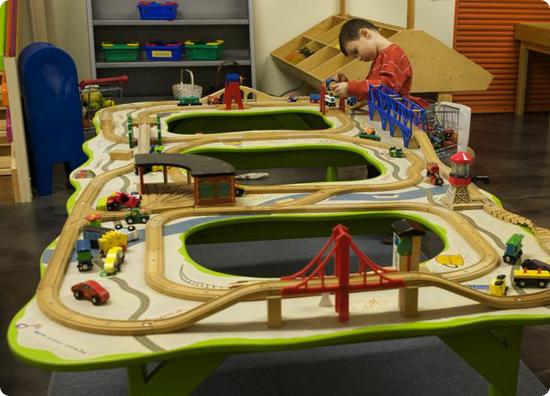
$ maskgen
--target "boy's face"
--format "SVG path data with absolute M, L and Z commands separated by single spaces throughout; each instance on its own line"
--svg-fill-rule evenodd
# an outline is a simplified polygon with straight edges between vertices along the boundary
M 377 57 L 378 52 L 375 41 L 373 37 L 373 32 L 367 29 L 361 29 L 359 39 L 347 42 L 346 45 L 346 53 L 351 57 L 363 61 L 368 62 L 373 60 Z

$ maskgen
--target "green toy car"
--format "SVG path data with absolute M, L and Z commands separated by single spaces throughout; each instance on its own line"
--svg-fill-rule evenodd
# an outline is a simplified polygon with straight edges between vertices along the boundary
M 125 216 L 125 221 L 129 224 L 141 223 L 145 223 L 149 220 L 150 216 L 146 214 L 144 214 L 138 209 L 132 209 L 129 214 Z

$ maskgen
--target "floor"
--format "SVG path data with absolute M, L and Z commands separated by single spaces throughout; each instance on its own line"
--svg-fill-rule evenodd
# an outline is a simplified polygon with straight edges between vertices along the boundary
M 58 168 L 54 182 L 54 195 L 43 197 L 38 197 L 30 204 L 13 205 L 0 203 L 0 217 L 6 226 L 0 244 L 0 318 L 3 334 L 0 346 L 0 388 L 3 393 L 9 395 L 46 395 L 50 375 L 41 369 L 30 367 L 13 357 L 6 343 L 5 330 L 13 316 L 33 295 L 39 280 L 38 262 L 42 251 L 58 234 L 65 220 L 65 204 L 71 192 L 63 177 L 61 168 Z M 473 116 L 470 146 L 476 151 L 477 157 L 474 169 L 474 174 L 491 176 L 491 183 L 484 188 L 499 197 L 507 209 L 532 219 L 539 225 L 550 228 L 550 213 L 548 204 L 550 197 L 550 128 L 548 114 L 529 114 L 523 117 L 507 115 L 477 115 Z M 534 326 L 525 329 L 522 350 L 522 356 L 526 364 L 546 386 L 550 388 L 550 326 Z

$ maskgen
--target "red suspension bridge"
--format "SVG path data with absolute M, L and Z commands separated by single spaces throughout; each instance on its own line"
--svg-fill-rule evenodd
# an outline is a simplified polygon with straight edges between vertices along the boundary
M 394 269 L 389 269 L 381 267 L 364 254 L 354 243 L 347 227 L 340 224 L 333 228 L 332 237 L 317 254 L 303 269 L 292 275 L 280 279 L 285 280 L 299 280 L 297 284 L 282 288 L 282 295 L 303 295 L 308 294 L 335 293 L 335 310 L 339 313 L 339 321 L 349 321 L 349 291 L 366 290 L 374 290 L 404 287 L 404 280 L 387 277 L 387 274 L 398 272 Z M 350 279 L 350 252 L 354 252 L 359 261 L 358 272 Z M 334 269 L 334 275 L 326 275 L 332 265 Z

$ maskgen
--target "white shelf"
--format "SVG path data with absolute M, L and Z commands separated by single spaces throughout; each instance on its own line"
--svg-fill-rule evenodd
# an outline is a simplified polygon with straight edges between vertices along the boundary
M 93 26 L 188 26 L 192 25 L 196 26 L 207 25 L 249 25 L 249 19 L 181 19 L 169 21 L 157 20 L 105 20 L 93 20 Z

